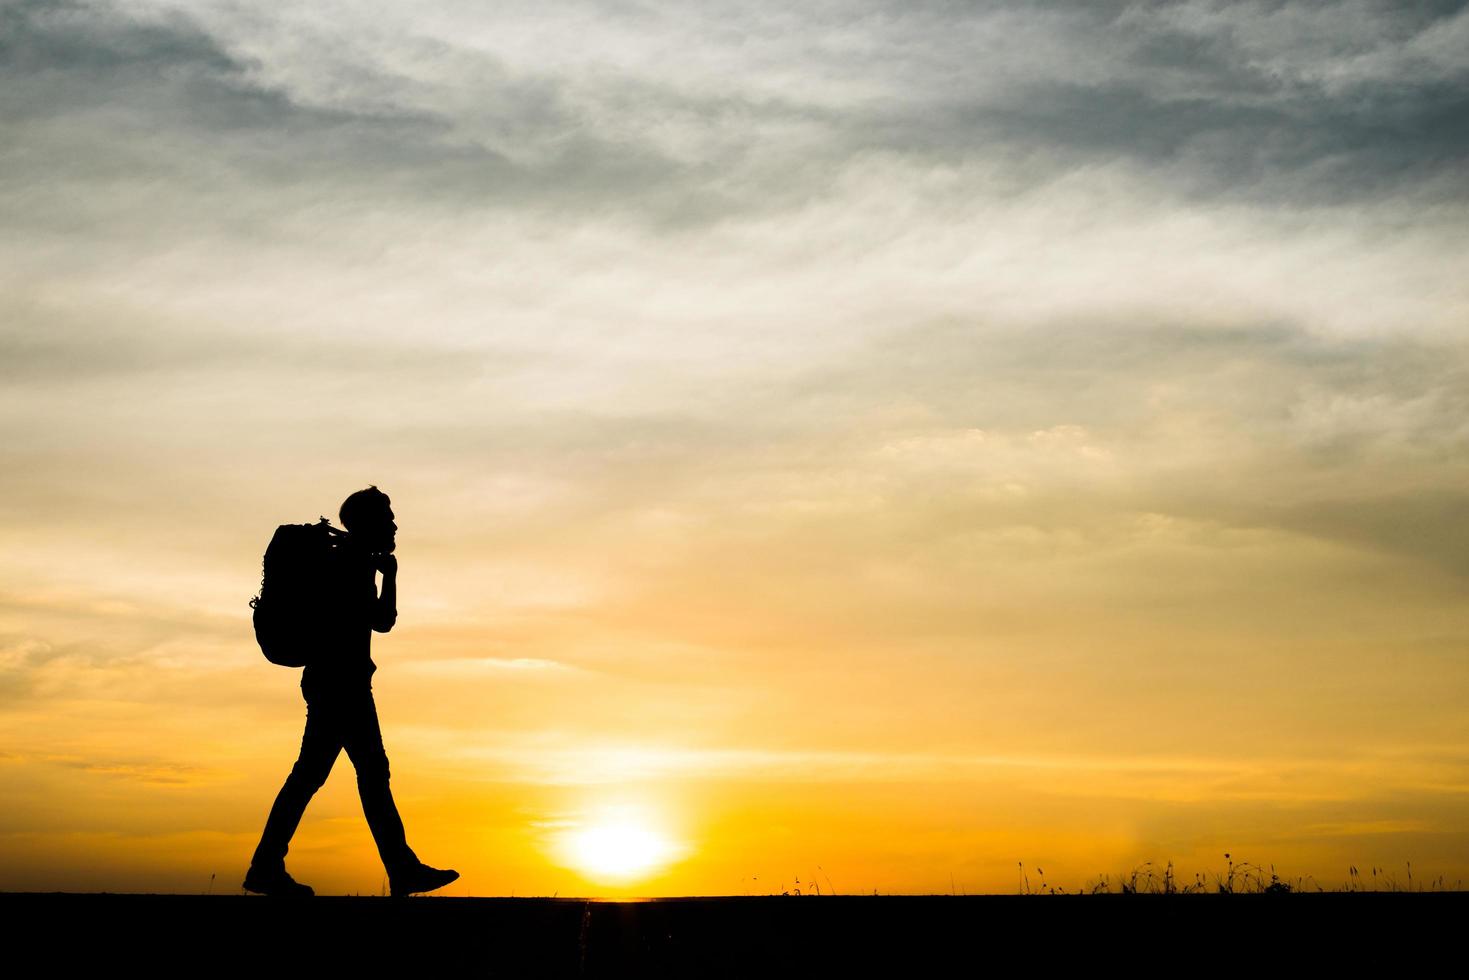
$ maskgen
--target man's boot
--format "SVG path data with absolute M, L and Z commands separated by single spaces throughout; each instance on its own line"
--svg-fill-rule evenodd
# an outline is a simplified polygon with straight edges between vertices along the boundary
M 260 868 L 252 864 L 241 886 L 246 890 L 270 896 L 285 897 L 314 897 L 314 891 L 310 886 L 297 882 L 285 871 L 284 866 L 277 868 Z
M 399 897 L 414 893 L 431 891 L 457 880 L 459 873 L 454 870 L 433 868 L 420 862 L 394 872 L 390 874 L 390 892 L 393 897 Z

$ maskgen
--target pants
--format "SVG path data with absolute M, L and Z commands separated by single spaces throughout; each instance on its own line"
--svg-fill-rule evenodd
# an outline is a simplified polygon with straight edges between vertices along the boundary
M 302 686 L 308 713 L 299 756 L 275 799 L 251 865 L 262 868 L 282 867 L 289 843 L 311 798 L 325 782 L 341 750 L 345 748 L 355 768 L 363 810 L 384 865 L 390 875 L 420 863 L 406 842 L 405 831 L 389 787 L 389 767 L 369 681 L 351 684 Z

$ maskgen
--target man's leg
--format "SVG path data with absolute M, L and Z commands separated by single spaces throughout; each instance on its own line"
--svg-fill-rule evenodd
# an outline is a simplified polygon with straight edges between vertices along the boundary
M 390 774 L 374 700 L 370 687 L 351 696 L 351 707 L 344 720 L 343 740 L 344 746 L 356 770 L 359 793 L 365 815 L 384 865 L 390 876 L 419 865 L 419 859 L 407 844 L 405 830 L 390 789 Z
M 265 871 L 282 868 L 289 844 L 310 800 L 326 780 L 343 745 L 341 711 L 326 699 L 317 699 L 314 704 L 308 699 L 307 718 L 299 756 L 274 802 L 250 866 Z

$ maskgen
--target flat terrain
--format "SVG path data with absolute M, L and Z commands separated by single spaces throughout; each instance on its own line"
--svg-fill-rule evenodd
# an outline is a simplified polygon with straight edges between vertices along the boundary
M 827 975 L 873 967 L 891 976 L 972 975 L 1010 968 L 1050 975 L 1058 969 L 1212 973 L 1338 964 L 1424 970 L 1430 954 L 1460 956 L 1469 892 L 1262 895 L 904 896 L 736 897 L 607 902 L 572 899 L 319 897 L 299 900 L 230 896 L 0 893 L 0 909 L 12 953 L 34 953 L 39 967 L 142 967 L 199 975 L 264 971 L 286 975 L 331 967 L 380 972 L 413 969 L 457 977 L 708 976 Z

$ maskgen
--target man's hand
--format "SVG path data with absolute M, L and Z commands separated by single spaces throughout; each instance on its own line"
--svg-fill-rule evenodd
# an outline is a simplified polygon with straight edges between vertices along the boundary
M 380 553 L 372 556 L 375 568 L 386 576 L 396 575 L 398 564 L 396 557 L 390 553 Z

